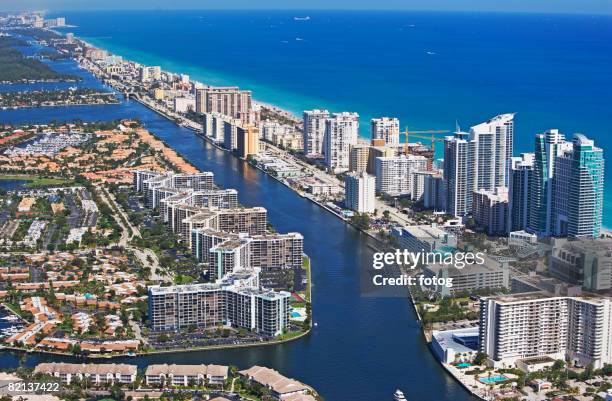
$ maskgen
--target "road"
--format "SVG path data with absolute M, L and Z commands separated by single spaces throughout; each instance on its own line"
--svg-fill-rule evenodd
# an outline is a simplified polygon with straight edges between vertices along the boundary
M 141 238 L 141 233 L 138 228 L 131 224 L 130 220 L 125 212 L 116 201 L 114 195 L 110 193 L 100 186 L 95 187 L 101 198 L 114 212 L 118 211 L 121 218 L 113 212 L 114 219 L 121 228 L 122 232 L 120 239 L 115 245 L 120 246 L 127 250 L 132 252 L 142 266 L 150 266 L 150 279 L 156 282 L 172 282 L 172 277 L 164 273 L 160 265 L 158 256 L 150 248 L 138 248 L 130 245 L 129 241 L 135 237 Z M 132 235 L 124 223 L 125 221 L 132 233 Z
M 142 336 L 141 330 L 139 325 L 133 320 L 133 315 L 134 314 L 130 313 L 128 322 L 134 334 L 136 340 L 142 342 L 145 346 L 149 344 L 146 338 Z
M 338 179 L 335 175 L 322 171 L 315 166 L 304 161 L 294 156 L 288 152 L 266 142 L 262 144 L 266 152 L 290 163 L 298 166 L 322 181 L 335 184 L 344 189 L 344 182 Z M 184 116 L 176 113 L 157 103 L 152 99 L 144 96 L 137 99 L 148 107 L 171 118 L 177 119 L 181 120 L 183 125 L 187 126 L 196 130 L 201 130 L 202 127 L 200 123 L 188 119 Z M 411 219 L 396 208 L 388 205 L 383 201 L 377 198 L 376 201 L 376 208 L 380 214 L 388 210 L 390 219 L 401 225 L 412 225 L 415 223 Z M 95 74 L 102 76 L 102 78 L 110 79 L 110 76 L 93 63 L 86 61 L 87 66 L 93 70 Z M 112 84 L 117 90 L 126 91 L 130 89 L 120 81 L 112 80 Z

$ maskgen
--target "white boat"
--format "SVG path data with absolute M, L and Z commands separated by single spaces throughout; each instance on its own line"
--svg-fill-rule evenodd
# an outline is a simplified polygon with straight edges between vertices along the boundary
M 406 401 L 406 399 L 402 391 L 398 389 L 397 389 L 394 394 L 394 401 Z
M 310 16 L 306 16 L 302 17 L 295 16 L 293 19 L 296 21 L 307 21 L 311 19 Z

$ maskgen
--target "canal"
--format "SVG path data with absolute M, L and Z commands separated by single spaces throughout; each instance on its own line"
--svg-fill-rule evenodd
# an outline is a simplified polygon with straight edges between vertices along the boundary
M 139 118 L 147 128 L 202 170 L 214 172 L 216 183 L 223 187 L 238 189 L 240 202 L 247 206 L 263 206 L 268 210 L 269 220 L 279 232 L 297 231 L 304 235 L 305 251 L 311 257 L 313 269 L 313 320 L 316 324 L 310 336 L 285 344 L 250 348 L 153 355 L 112 360 L 137 364 L 142 367 L 152 363 L 178 363 L 193 364 L 208 363 L 231 364 L 246 368 L 256 364 L 270 367 L 315 387 L 327 401 L 390 401 L 396 388 L 403 389 L 409 400 L 426 401 L 465 401 L 474 399 L 442 369 L 431 354 L 423 338 L 408 299 L 404 297 L 382 296 L 363 290 L 364 272 L 371 268 L 373 244 L 371 239 L 268 176 L 228 153 L 216 149 L 189 130 L 179 127 L 136 102 L 125 101 L 117 105 L 87 106 L 18 110 L 0 110 L 0 123 L 42 123 L 52 121 L 71 121 L 75 119 L 90 121 L 124 118 Z M 38 354 L 22 354 L 0 350 L 0 367 L 32 366 L 42 361 L 77 360 Z M 62 66 L 74 68 L 63 61 Z

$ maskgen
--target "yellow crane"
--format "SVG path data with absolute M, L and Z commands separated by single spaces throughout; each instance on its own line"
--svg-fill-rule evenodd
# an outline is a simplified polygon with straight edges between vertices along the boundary
M 405 154 L 408 154 L 409 148 L 409 136 L 421 139 L 426 139 L 431 141 L 431 148 L 435 153 L 435 141 L 444 141 L 444 138 L 436 137 L 436 134 L 445 134 L 451 132 L 448 130 L 429 130 L 413 131 L 409 131 L 407 127 L 403 133 L 405 138 L 404 151 Z M 428 134 L 431 136 L 419 135 L 419 134 Z

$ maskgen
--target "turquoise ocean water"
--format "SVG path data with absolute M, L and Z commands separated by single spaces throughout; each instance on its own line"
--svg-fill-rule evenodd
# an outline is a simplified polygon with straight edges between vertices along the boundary
M 612 145 L 609 117 L 612 100 L 612 16 L 470 13 L 298 11 L 199 11 L 66 12 L 67 22 L 78 27 L 66 29 L 96 45 L 145 64 L 159 65 L 168 70 L 187 73 L 194 78 L 214 85 L 238 85 L 253 90 L 255 98 L 300 113 L 304 109 L 325 107 L 333 111 L 358 111 L 362 118 L 361 136 L 368 136 L 368 119 L 384 115 L 400 117 L 402 126 L 414 129 L 454 129 L 456 121 L 464 129 L 499 113 L 516 112 L 515 153 L 533 151 L 533 135 L 549 128 L 558 128 L 568 135 L 581 131 L 607 151 Z M 606 185 L 606 212 L 612 212 L 612 189 Z M 294 20 L 307 15 L 308 21 Z M 607 227 L 612 220 L 606 217 Z

